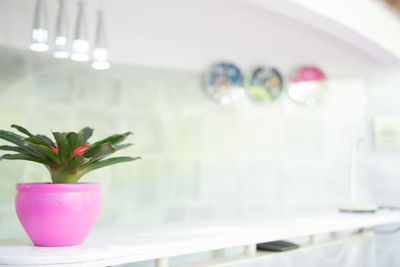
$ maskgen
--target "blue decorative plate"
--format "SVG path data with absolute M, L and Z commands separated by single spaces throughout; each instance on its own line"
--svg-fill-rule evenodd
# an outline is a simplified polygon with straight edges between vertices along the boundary
M 244 79 L 242 73 L 238 67 L 231 63 L 221 62 L 212 66 L 206 76 L 206 85 L 205 90 L 208 95 L 222 105 L 228 105 L 239 100 L 241 98 L 242 98 L 245 92 L 244 87 Z

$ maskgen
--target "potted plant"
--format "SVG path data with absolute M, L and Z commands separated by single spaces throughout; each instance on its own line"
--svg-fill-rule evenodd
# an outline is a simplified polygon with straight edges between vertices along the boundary
M 91 144 L 87 142 L 94 130 L 87 126 L 78 132 L 53 132 L 54 141 L 45 135 L 35 135 L 19 125 L 11 125 L 25 136 L 8 131 L 0 130 L 0 138 L 14 144 L 14 146 L 2 145 L 0 149 L 17 153 L 1 155 L 0 159 L 17 160 L 27 160 L 43 164 L 50 173 L 52 183 L 17 183 L 17 194 L 15 202 L 17 215 L 23 227 L 34 244 L 38 246 L 67 246 L 80 244 L 85 240 L 98 218 L 101 208 L 101 183 L 77 183 L 81 177 L 91 171 L 114 164 L 136 160 L 140 157 L 121 157 L 105 158 L 117 151 L 131 146 L 131 144 L 121 144 L 131 133 L 116 134 Z

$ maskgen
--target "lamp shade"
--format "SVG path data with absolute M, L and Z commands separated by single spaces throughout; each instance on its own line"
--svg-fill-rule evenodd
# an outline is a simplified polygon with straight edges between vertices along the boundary
M 86 18 L 85 13 L 85 6 L 84 2 L 80 1 L 78 3 L 78 13 L 76 23 L 74 39 L 72 45 L 72 50 L 71 59 L 75 61 L 83 62 L 89 60 L 89 46 L 87 26 Z
M 102 70 L 107 69 L 111 66 L 108 60 L 108 56 L 107 41 L 106 34 L 104 26 L 104 21 L 103 14 L 102 10 L 97 12 L 97 17 L 96 34 L 93 53 L 93 58 L 92 67 L 95 69 Z
M 53 56 L 57 58 L 69 58 L 69 42 L 68 38 L 69 34 L 68 27 L 68 23 L 66 11 L 64 3 L 64 0 L 59 0 L 59 8 L 57 18 L 55 37 L 54 46 Z
M 39 52 L 43 52 L 48 51 L 49 47 L 48 42 L 48 37 L 47 18 L 46 9 L 44 0 L 37 0 L 36 3 L 35 11 L 34 16 L 32 34 L 32 41 L 30 47 L 31 50 Z

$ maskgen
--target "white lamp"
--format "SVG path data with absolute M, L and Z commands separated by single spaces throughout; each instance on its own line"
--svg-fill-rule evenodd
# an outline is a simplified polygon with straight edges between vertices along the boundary
M 30 47 L 31 50 L 39 52 L 43 52 L 48 51 L 49 47 L 48 42 L 48 32 L 47 23 L 46 10 L 44 0 L 37 0 L 36 5 L 34 16 L 33 26 L 32 33 L 32 41 Z
M 89 43 L 88 39 L 87 30 L 86 18 L 84 12 L 84 4 L 82 1 L 78 1 L 78 14 L 76 23 L 75 34 L 74 39 L 72 45 L 72 50 L 71 59 L 75 61 L 82 62 L 88 61 L 89 59 Z
M 64 59 L 69 58 L 68 32 L 68 24 L 67 17 L 64 4 L 64 0 L 59 0 L 59 7 L 56 28 L 56 34 L 55 39 L 53 56 L 57 58 L 61 58 Z
M 108 51 L 106 43 L 106 35 L 103 22 L 103 15 L 102 11 L 98 11 L 97 16 L 97 24 L 95 42 L 95 46 L 93 52 L 93 58 L 92 67 L 95 69 L 100 70 L 104 70 L 110 68 L 110 64 L 108 60 Z

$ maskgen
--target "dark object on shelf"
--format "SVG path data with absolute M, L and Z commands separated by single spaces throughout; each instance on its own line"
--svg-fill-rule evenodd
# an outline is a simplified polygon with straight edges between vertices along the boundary
M 269 242 L 257 244 L 257 250 L 268 251 L 272 251 L 279 252 L 296 249 L 300 247 L 299 245 L 286 241 L 280 240 L 278 241 Z

